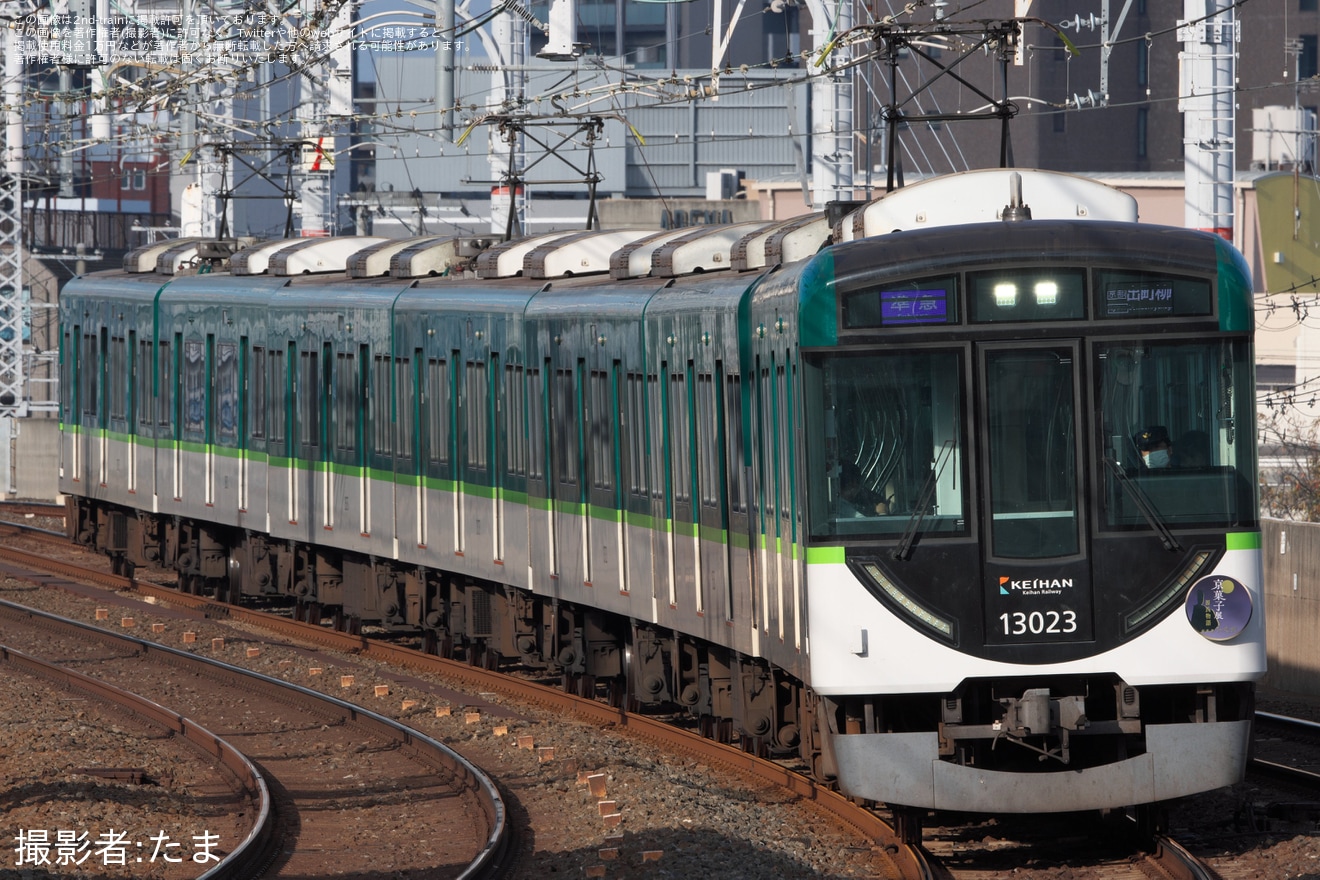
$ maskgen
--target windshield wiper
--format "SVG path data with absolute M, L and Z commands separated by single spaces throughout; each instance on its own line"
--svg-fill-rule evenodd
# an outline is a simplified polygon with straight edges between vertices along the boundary
M 1105 462 L 1110 468 L 1119 484 L 1151 527 L 1159 536 L 1166 550 L 1175 551 L 1182 550 L 1181 546 L 1162 519 L 1138 487 L 1124 471 L 1119 462 L 1111 457 L 1106 457 Z
M 954 440 L 946 440 L 943 445 L 935 465 L 931 470 L 919 493 L 916 507 L 908 521 L 906 529 L 898 544 L 891 553 L 892 558 L 899 560 L 908 560 L 921 522 L 930 506 L 942 471 L 952 457 L 954 446 Z

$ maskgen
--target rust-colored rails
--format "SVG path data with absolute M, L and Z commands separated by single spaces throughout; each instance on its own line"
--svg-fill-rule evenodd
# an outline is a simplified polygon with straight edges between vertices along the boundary
M 83 674 L 0 645 L 0 661 L 18 671 L 53 682 L 64 691 L 81 692 L 94 700 L 112 705 L 119 710 L 183 738 L 209 757 L 228 779 L 242 800 L 250 804 L 244 811 L 256 817 L 246 838 L 203 876 L 210 880 L 228 880 L 255 876 L 268 856 L 273 834 L 270 794 L 265 781 L 251 761 L 221 738 L 182 715 L 145 698 Z M 13 607 L 6 604 L 4 611 L 12 611 Z
M 96 674 L 132 676 L 135 688 L 166 689 L 172 700 L 187 700 L 192 714 L 221 736 L 242 737 L 246 747 L 256 749 L 271 785 L 277 839 L 269 876 L 311 876 L 332 871 L 348 860 L 397 867 L 401 872 L 418 869 L 417 861 L 432 855 L 408 852 L 398 836 L 430 832 L 438 866 L 429 876 L 471 880 L 497 875 L 508 841 L 507 811 L 494 783 L 477 767 L 437 741 L 388 718 L 318 692 L 151 641 L 133 638 L 8 603 L 0 603 L 0 618 L 51 631 L 52 638 L 85 645 L 92 640 L 112 646 L 116 656 L 97 651 Z M 351 844 L 347 842 L 354 828 L 371 828 L 371 833 Z M 189 688 L 188 695 L 179 696 L 179 687 Z M 342 776 L 347 764 L 353 776 Z
M 928 880 L 932 875 L 920 848 L 903 845 L 881 817 L 842 796 L 781 765 L 690 733 L 655 719 L 502 674 L 467 665 L 383 641 L 379 641 L 220 602 L 104 572 L 91 574 L 97 584 L 115 589 L 130 588 L 181 607 L 199 610 L 209 617 L 226 617 L 286 638 L 394 665 L 441 676 L 487 692 L 497 693 L 597 724 L 624 728 L 667 749 L 763 779 L 788 790 L 882 847 L 892 864 L 892 874 L 908 880 Z M 90 575 L 76 565 L 31 554 L 13 553 L 0 547 L 0 558 L 86 580 Z

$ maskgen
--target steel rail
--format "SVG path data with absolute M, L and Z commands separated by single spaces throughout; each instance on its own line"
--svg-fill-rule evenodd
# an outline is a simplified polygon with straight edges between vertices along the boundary
M 147 640 L 131 637 L 34 609 L 0 600 L 0 613 L 13 617 L 23 616 L 41 621 L 44 625 L 72 630 L 118 644 L 130 644 L 144 654 L 157 653 L 180 665 L 194 664 L 239 680 L 250 686 L 253 682 L 284 691 L 291 691 L 311 700 L 332 706 L 354 723 L 372 728 L 375 733 L 393 741 L 442 766 L 476 794 L 490 829 L 484 847 L 458 876 L 458 880 L 481 880 L 498 876 L 512 839 L 507 808 L 493 780 L 477 766 L 444 744 L 395 720 L 326 694 L 246 669 Z M 237 878 L 254 875 L 242 872 L 224 876 Z M 0 557 L 9 556 L 11 548 L 0 548 Z M 168 719 L 176 716 L 162 709 Z M 219 880 L 208 873 L 205 880 Z M 124 583 L 129 579 L 111 575 Z M 181 595 L 165 590 L 166 596 Z
M 257 875 L 271 845 L 274 825 L 270 794 L 264 778 L 248 758 L 224 740 L 186 717 L 141 696 L 69 669 L 53 664 L 0 644 L 0 660 L 33 675 L 54 681 L 63 689 L 81 692 L 186 739 L 214 760 L 246 798 L 257 806 L 256 819 L 243 841 L 213 867 L 200 876 L 198 880 L 238 880 Z M 4 602 L 0 612 L 15 618 L 30 611 Z
M 256 626 L 283 637 L 409 669 L 439 675 L 485 691 L 525 701 L 599 725 L 625 728 L 639 736 L 787 789 L 885 849 L 906 879 L 930 880 L 933 871 L 920 847 L 902 843 L 892 827 L 876 814 L 808 778 L 781 765 L 660 721 L 594 700 L 402 646 L 328 629 L 319 625 L 276 616 L 106 572 L 89 571 L 74 564 L 23 551 L 0 547 L 0 559 L 10 558 L 31 567 L 92 581 L 115 590 L 130 589 L 177 605 L 201 611 L 214 618 L 222 617 Z

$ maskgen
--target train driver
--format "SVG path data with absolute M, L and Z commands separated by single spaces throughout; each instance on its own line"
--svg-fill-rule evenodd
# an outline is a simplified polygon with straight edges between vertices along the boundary
M 1146 467 L 1153 470 L 1170 467 L 1172 459 L 1172 444 L 1166 427 L 1159 425 L 1155 425 L 1139 432 L 1134 436 L 1134 441 Z

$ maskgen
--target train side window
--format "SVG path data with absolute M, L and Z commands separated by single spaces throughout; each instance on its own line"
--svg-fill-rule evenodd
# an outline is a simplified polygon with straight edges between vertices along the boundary
M 553 404 L 554 413 L 553 424 L 559 428 L 559 437 L 552 445 L 556 460 L 558 482 L 576 487 L 578 479 L 578 444 L 580 415 L 575 406 L 574 372 L 570 369 L 557 369 L 555 373 L 554 399 Z
M 663 387 L 657 374 L 649 374 L 646 379 L 647 385 L 646 404 L 648 412 L 647 446 L 646 453 L 650 465 L 649 475 L 651 497 L 657 501 L 663 501 L 666 497 L 667 483 L 667 452 L 664 441 L 665 434 L 664 411 L 665 413 Z
M 173 396 L 174 392 L 173 375 L 173 361 L 170 342 L 162 339 L 158 344 L 158 379 L 156 386 L 157 424 L 164 429 L 171 425 L 171 417 L 173 410 Z
M 298 428 L 298 440 L 301 445 L 307 447 L 315 447 L 319 446 L 320 424 L 320 389 L 318 365 L 318 353 L 314 351 L 301 351 L 299 361 L 299 385 L 298 390 L 300 418 Z
M 739 513 L 747 513 L 745 474 L 742 466 L 745 437 L 744 428 L 741 379 L 738 375 L 728 375 L 726 379 L 725 410 L 725 422 L 727 426 L 727 457 L 730 510 Z
M 187 340 L 184 346 L 184 417 L 183 428 L 186 433 L 194 435 L 194 439 L 200 439 L 205 429 L 206 379 L 205 347 L 201 340 Z
M 335 411 L 335 444 L 338 451 L 351 454 L 357 447 L 356 436 L 361 420 L 358 416 L 360 404 L 358 390 L 359 379 L 357 360 L 354 351 L 344 351 L 335 353 L 335 387 L 334 391 Z
M 485 471 L 489 465 L 488 454 L 489 432 L 488 428 L 489 410 L 489 392 L 486 365 L 483 361 L 467 361 L 465 371 L 467 398 L 466 417 L 467 465 L 472 468 Z
M 270 363 L 269 370 L 269 394 L 267 400 L 269 417 L 267 422 L 270 442 L 275 443 L 282 443 L 286 437 L 285 429 L 288 410 L 286 406 L 289 378 L 287 374 L 285 351 L 272 348 L 268 354 Z
M 648 490 L 648 481 L 645 427 L 645 377 L 642 373 L 630 372 L 625 376 L 624 401 L 621 414 L 621 443 L 627 457 L 628 492 L 634 496 L 646 498 Z
M 140 427 L 149 427 L 153 424 L 154 415 L 151 403 L 153 399 L 151 387 L 152 365 L 152 347 L 149 340 L 138 340 L 137 347 L 138 353 L 135 372 L 135 407 L 137 411 L 137 419 Z
M 673 475 L 672 497 L 675 503 L 689 504 L 692 496 L 691 441 L 690 403 L 688 397 L 688 388 L 685 374 L 676 371 L 669 378 L 670 387 L 669 398 L 669 420 Z
M 521 477 L 527 475 L 527 433 L 525 420 L 526 416 L 526 387 L 523 374 L 523 367 L 516 365 L 506 365 L 504 375 L 504 425 L 505 429 L 504 450 L 504 470 L 508 475 Z
M 73 343 L 74 334 L 66 330 L 62 337 L 60 356 L 60 414 L 63 421 L 68 424 L 73 424 L 76 405 L 77 389 L 73 382 L 75 354 Z
M 546 443 L 548 428 L 545 422 L 545 402 L 548 392 L 544 385 L 543 375 L 542 370 L 528 367 L 527 372 L 527 398 L 528 451 L 527 474 L 530 479 L 541 481 L 545 479 Z
M 84 419 L 84 424 L 93 425 L 98 411 L 97 382 L 99 373 L 98 338 L 95 333 L 84 333 L 79 376 L 81 388 L 82 408 L 83 414 L 89 418 Z
M 123 336 L 112 336 L 110 340 L 109 365 L 109 410 L 110 418 L 118 423 L 125 420 L 128 395 L 126 342 Z
M 239 418 L 238 405 L 238 368 L 237 347 L 232 343 L 220 343 L 216 350 L 217 358 L 215 383 L 216 387 L 217 427 L 219 439 L 234 442 L 238 437 Z
M 390 402 L 392 398 L 390 384 L 392 362 L 389 356 L 376 355 L 372 360 L 371 381 L 371 394 L 365 403 L 373 439 L 373 448 L 376 454 L 388 457 L 393 453 L 390 414 Z
M 613 488 L 614 464 L 612 427 L 613 411 L 610 390 L 609 374 L 605 371 L 591 370 L 589 378 L 589 410 L 587 422 L 589 433 L 588 446 L 590 453 L 592 488 L 607 491 Z
M 252 439 L 260 440 L 265 439 L 266 433 L 268 382 L 266 351 L 264 347 L 257 346 L 252 349 L 252 366 L 248 382 L 248 391 L 249 397 L 248 410 L 250 414 L 250 432 Z
M 395 358 L 395 369 L 396 401 L 393 411 L 397 438 L 396 445 L 396 456 L 402 460 L 411 460 L 413 452 L 413 416 L 414 392 L 412 366 L 410 358 Z
M 450 444 L 450 382 L 448 364 L 447 360 L 430 358 L 427 365 L 428 409 L 429 460 L 432 464 L 443 468 L 448 465 Z
M 702 506 L 713 509 L 719 509 L 723 500 L 725 476 L 721 454 L 725 429 L 723 406 L 723 396 L 718 372 L 714 374 L 704 373 L 698 375 L 697 412 L 704 417 L 698 418 L 698 432 L 700 452 L 699 480 Z

